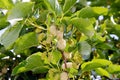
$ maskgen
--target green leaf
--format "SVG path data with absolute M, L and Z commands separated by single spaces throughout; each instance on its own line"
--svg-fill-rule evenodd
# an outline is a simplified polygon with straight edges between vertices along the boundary
M 99 68 L 95 69 L 96 73 L 101 76 L 105 76 L 109 78 L 110 78 L 110 74 L 104 69 L 102 68 Z
M 6 49 L 10 49 L 11 48 L 13 44 L 16 40 L 18 37 L 21 30 L 23 26 L 20 24 L 16 24 L 15 26 L 11 27 L 9 27 L 1 37 L 0 39 L 0 43 L 4 45 Z
M 62 10 L 60 5 L 59 4 L 58 0 L 44 0 L 44 2 L 47 6 L 48 9 L 54 13 L 56 13 L 56 15 L 61 15 L 62 14 Z
M 71 9 L 76 2 L 78 0 L 65 0 L 65 2 L 63 8 L 63 12 L 66 13 Z
M 92 7 L 92 9 L 94 12 L 95 13 L 99 15 L 107 15 L 108 11 L 108 9 L 103 7 Z
M 119 65 L 113 64 L 115 65 L 111 65 L 107 68 L 108 72 L 110 72 L 112 74 L 116 74 L 120 73 L 120 65 Z
M 107 15 L 108 9 L 103 7 L 84 7 L 86 8 L 82 8 L 78 13 L 78 17 L 87 18 L 98 17 L 100 15 Z
M 27 63 L 26 66 L 28 69 L 34 69 L 36 67 L 43 66 L 44 64 L 42 59 L 41 58 L 41 54 L 43 53 L 38 53 L 40 52 L 36 53 L 28 57 L 26 60 Z
M 12 0 L 0 0 L 0 8 L 5 9 L 11 9 L 13 6 Z
M 105 67 L 111 64 L 112 64 L 112 62 L 104 59 L 93 59 L 92 61 L 86 62 L 81 65 L 81 67 L 83 71 L 87 71 L 91 70 L 102 67 Z
M 12 74 L 13 76 L 18 74 L 21 73 L 28 71 L 31 71 L 36 74 L 37 73 L 44 73 L 48 71 L 49 67 L 49 66 L 44 64 L 44 61 L 41 59 L 42 55 L 41 57 L 42 53 L 38 52 L 39 53 L 36 53 L 30 56 L 24 61 L 21 62 L 13 69 Z
M 60 60 L 62 56 L 60 52 L 56 50 L 57 51 L 52 51 L 52 53 L 50 53 L 50 59 L 51 63 L 55 64 L 56 66 Z
M 39 53 L 36 53 L 28 57 L 26 60 L 27 63 L 25 67 L 29 70 L 31 70 L 35 73 L 42 73 L 48 71 L 48 68 L 50 67 L 44 65 L 46 64 L 42 63 L 45 62 L 41 59 L 42 55 L 41 57 L 42 53 L 38 52 Z
M 32 11 L 33 5 L 35 3 L 31 2 L 20 2 L 22 3 L 17 3 L 10 11 L 8 15 L 8 20 L 19 18 L 23 18 L 28 16 L 28 14 L 29 16 Z
M 12 71 L 12 76 L 19 74 L 19 73 L 29 71 L 25 68 L 26 62 L 27 61 L 23 61 L 19 63 Z
M 91 7 L 84 7 L 86 8 L 82 8 L 78 13 L 78 17 L 86 18 L 90 18 L 95 16 L 95 14 L 92 9 Z
M 24 50 L 34 46 L 37 46 L 38 44 L 37 34 L 35 32 L 32 32 L 28 33 L 20 37 L 16 42 L 14 46 L 14 51 L 17 53 L 23 52 Z M 13 35 L 13 34 L 12 33 L 12 35 Z
M 93 27 L 93 22 L 94 24 L 95 20 L 94 18 L 89 19 L 85 18 L 87 19 L 79 18 L 73 18 L 71 21 L 71 22 L 78 30 L 86 35 L 86 36 L 91 37 L 93 36 L 95 31 Z
M 60 71 L 58 69 L 52 68 L 48 71 L 48 75 L 47 73 L 48 77 L 47 75 L 48 80 L 60 80 Z
M 81 42 L 78 44 L 78 50 L 81 55 L 83 58 L 83 59 L 87 60 L 85 59 L 89 59 L 91 51 L 91 46 L 85 41 Z
M 9 21 L 8 23 L 7 20 L 6 16 L 0 16 L 0 30 L 8 26 L 9 25 Z
M 7 56 L 6 55 L 0 52 L 0 61 L 3 57 Z

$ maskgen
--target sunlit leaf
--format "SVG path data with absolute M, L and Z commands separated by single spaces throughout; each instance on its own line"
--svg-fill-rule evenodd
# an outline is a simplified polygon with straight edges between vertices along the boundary
M 62 56 L 60 52 L 58 51 L 52 51 L 54 52 L 50 53 L 50 57 L 51 63 L 56 64 L 54 65 L 58 64 L 58 63 L 60 60 Z
M 31 2 L 20 2 L 22 3 L 17 3 L 10 11 L 8 15 L 8 20 L 19 18 L 23 18 L 28 16 L 28 14 L 29 16 L 32 11 L 33 5 L 35 3 Z
M 77 0 L 65 0 L 65 2 L 63 8 L 63 12 L 65 13 L 69 11 L 73 6 L 75 4 Z
M 30 56 L 26 59 L 26 63 L 27 62 L 25 66 L 28 70 L 31 70 L 35 73 L 42 73 L 47 71 L 49 67 L 44 65 L 43 60 L 40 58 L 42 57 L 41 54 L 43 53 L 38 53 L 40 52 L 36 53 Z
M 56 13 L 56 15 L 61 15 L 62 11 L 61 6 L 59 4 L 58 0 L 44 0 L 44 2 L 47 6 L 48 9 L 54 13 Z
M 83 8 L 79 11 L 78 16 L 79 17 L 87 18 L 96 17 L 100 15 L 106 15 L 108 11 L 108 9 L 103 7 L 87 7 Z
M 14 51 L 17 53 L 23 52 L 24 50 L 34 46 L 37 46 L 38 45 L 38 41 L 37 36 L 35 32 L 31 32 L 29 33 L 28 33 L 20 37 L 16 42 L 14 47 Z
M 12 0 L 0 0 L 0 8 L 7 9 L 11 9 L 13 6 Z
M 93 59 L 92 61 L 86 62 L 81 65 L 82 70 L 85 71 L 93 70 L 97 68 L 104 67 L 108 66 L 108 65 L 112 64 L 112 62 L 104 59 Z
M 101 76 L 105 76 L 109 78 L 110 76 L 110 75 L 105 69 L 101 68 L 97 68 L 96 70 L 95 68 L 96 73 Z
M 115 65 L 111 65 L 107 68 L 108 72 L 110 72 L 112 74 L 117 73 L 115 74 L 120 73 L 120 65 L 113 64 Z
M 11 27 L 9 27 L 1 37 L 0 39 L 0 43 L 4 45 L 6 49 L 10 49 L 12 45 L 16 40 L 18 37 L 21 30 L 23 26 L 20 24 L 16 24 L 15 26 Z
M 103 7 L 92 7 L 93 10 L 96 14 L 101 15 L 107 15 L 108 9 Z
M 56 69 L 52 68 L 54 69 L 51 68 L 48 72 L 48 79 L 53 80 L 59 80 L 60 78 L 60 71 Z
M 94 35 L 94 31 L 95 32 L 92 24 L 93 24 L 95 20 L 93 19 L 89 19 L 85 18 L 87 19 L 81 18 L 73 18 L 71 21 L 71 22 L 78 30 L 86 35 L 86 36 L 91 37 Z

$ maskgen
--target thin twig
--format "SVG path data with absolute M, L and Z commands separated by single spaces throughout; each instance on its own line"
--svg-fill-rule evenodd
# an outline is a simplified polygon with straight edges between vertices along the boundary
M 46 30 L 48 30 L 40 26 L 35 24 L 28 20 L 28 21 L 30 24 L 31 25 L 39 29 Z

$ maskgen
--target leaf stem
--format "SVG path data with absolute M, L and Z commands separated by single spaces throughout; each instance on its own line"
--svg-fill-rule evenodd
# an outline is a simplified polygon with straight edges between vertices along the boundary
M 63 51 L 60 50 L 60 51 L 62 55 L 63 61 L 64 59 L 65 68 L 67 68 L 67 62 Z
M 48 30 L 44 28 L 36 24 L 35 24 L 28 20 L 29 24 L 39 29 L 46 30 Z

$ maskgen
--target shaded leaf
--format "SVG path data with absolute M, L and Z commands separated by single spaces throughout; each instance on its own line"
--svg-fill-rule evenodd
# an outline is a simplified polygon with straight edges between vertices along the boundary
M 9 21 L 8 23 L 7 20 L 6 16 L 0 16 L 0 30 L 8 26 L 9 25 Z
M 85 41 L 81 42 L 78 44 L 78 50 L 82 57 L 82 58 L 86 60 L 87 59 L 89 59 L 91 51 L 91 46 Z
M 63 12 L 65 13 L 69 11 L 73 6 L 75 4 L 77 0 L 65 0 L 65 2 L 63 8 Z
M 32 32 L 28 33 L 20 37 L 16 42 L 14 46 L 14 51 L 17 53 L 23 52 L 24 50 L 29 48 L 33 46 L 37 46 L 38 45 L 38 41 L 37 36 L 35 32 Z
M 17 3 L 10 11 L 8 15 L 8 20 L 19 18 L 23 18 L 28 16 L 32 11 L 33 5 L 35 3 L 31 2 L 20 2 L 22 3 Z
M 6 49 L 10 49 L 12 45 L 16 40 L 18 37 L 21 30 L 23 26 L 20 24 L 16 24 L 15 26 L 11 27 L 8 28 L 1 37 L 0 39 L 0 43 L 4 45 Z
M 19 74 L 19 73 L 29 71 L 25 68 L 26 62 L 27 61 L 23 61 L 19 63 L 12 71 L 12 76 Z

